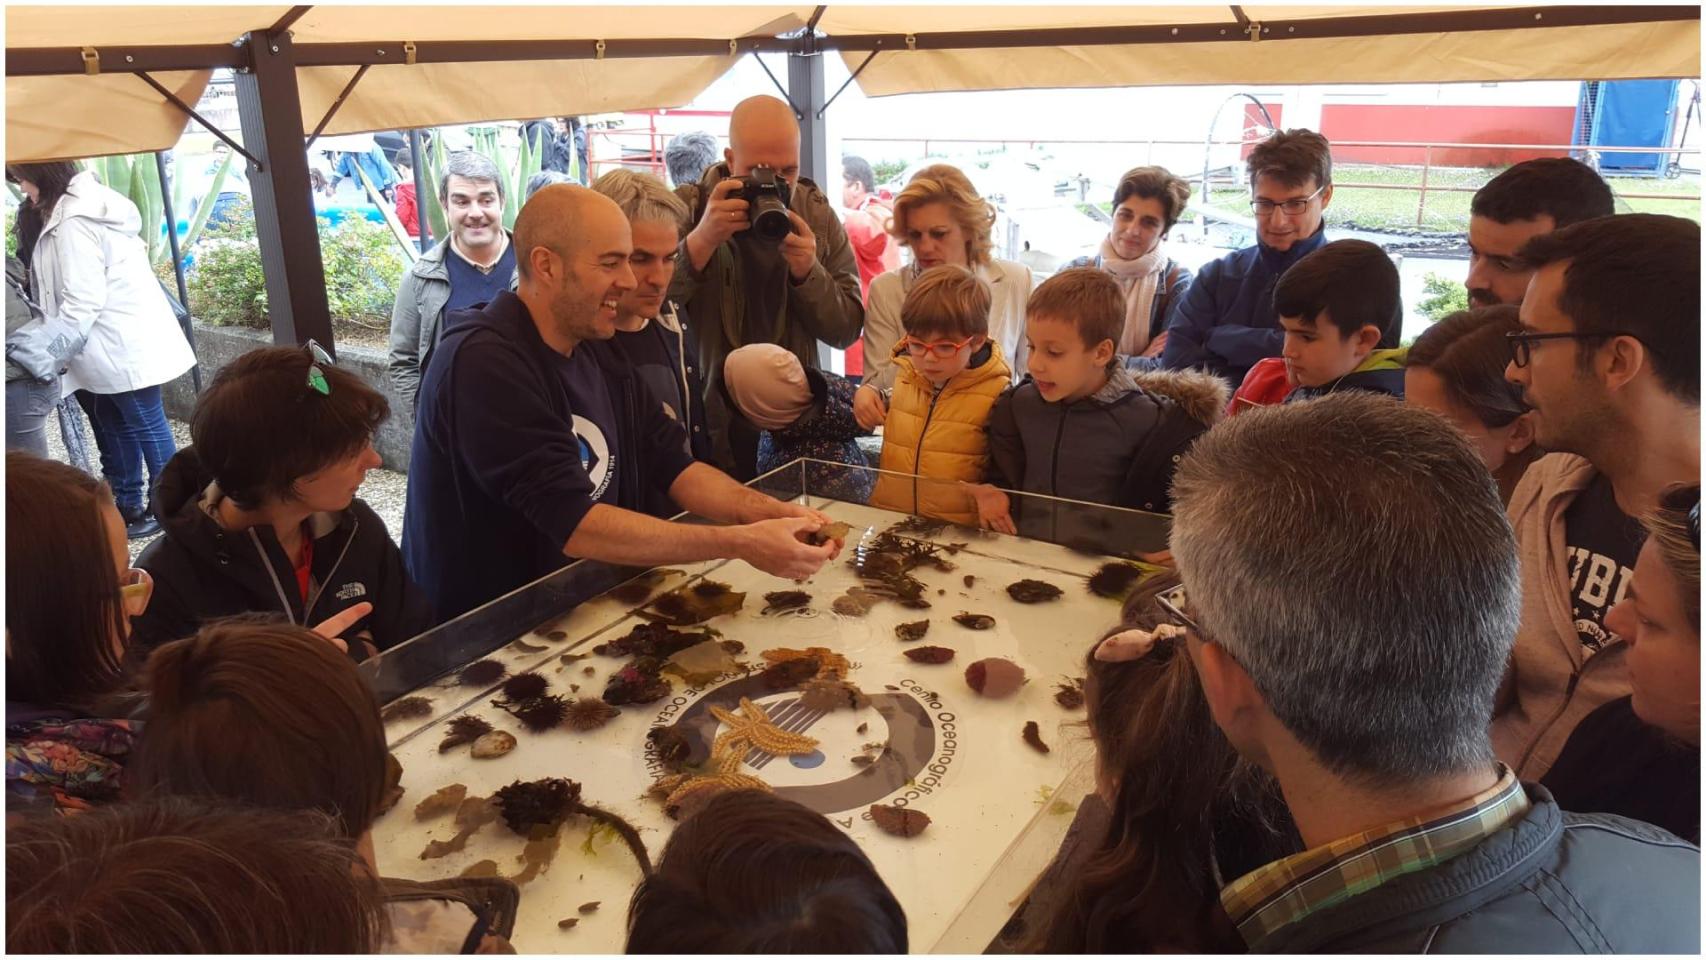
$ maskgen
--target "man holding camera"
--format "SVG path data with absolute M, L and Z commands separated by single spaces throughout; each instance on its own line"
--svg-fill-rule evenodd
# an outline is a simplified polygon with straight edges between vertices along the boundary
M 742 101 L 732 113 L 726 160 L 707 169 L 700 183 L 680 186 L 678 191 L 693 212 L 696 225 L 682 243 L 680 262 L 668 298 L 684 305 L 687 321 L 698 338 L 701 370 L 706 374 L 705 408 L 716 464 L 744 482 L 755 476 L 759 430 L 730 404 L 723 386 L 723 361 L 731 351 L 751 343 L 775 343 L 792 351 L 806 368 L 818 368 L 817 340 L 844 349 L 859 340 L 864 318 L 856 259 L 845 232 L 825 195 L 816 184 L 799 176 L 799 128 L 790 106 L 775 97 L 758 96 Z

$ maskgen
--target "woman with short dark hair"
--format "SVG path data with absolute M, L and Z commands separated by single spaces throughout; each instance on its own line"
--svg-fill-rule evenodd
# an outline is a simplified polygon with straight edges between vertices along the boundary
M 75 395 L 91 420 L 106 477 L 132 539 L 153 535 L 159 525 L 149 514 L 149 492 L 176 448 L 161 399 L 161 387 L 189 370 L 196 362 L 161 284 L 152 271 L 137 205 L 69 162 L 7 165 L 5 175 L 27 195 L 18 223 L 19 257 L 29 263 L 33 291 L 44 313 L 85 341 L 69 362 L 62 381 L 63 392 Z
M 1119 283 L 1126 302 L 1126 323 L 1116 351 L 1134 368 L 1148 368 L 1160 355 L 1166 342 L 1166 325 L 1171 307 L 1182 299 L 1194 278 L 1191 270 L 1166 255 L 1164 242 L 1184 211 L 1192 191 L 1189 183 L 1159 166 L 1142 166 L 1126 171 L 1114 192 L 1111 229 L 1096 254 L 1076 259 L 1061 268 L 1092 267 L 1106 271 Z
M 146 548 L 137 562 L 160 586 L 154 604 L 136 623 L 136 653 L 141 658 L 160 644 L 194 634 L 208 620 L 242 613 L 265 612 L 345 638 L 356 659 L 408 640 L 431 624 L 424 598 L 406 576 L 400 552 L 378 515 L 355 495 L 367 472 L 382 463 L 371 441 L 390 409 L 384 397 L 312 344 L 304 348 L 277 347 L 254 350 L 225 366 L 202 393 L 191 422 L 192 445 L 177 453 L 165 470 L 156 498 L 166 534 Z

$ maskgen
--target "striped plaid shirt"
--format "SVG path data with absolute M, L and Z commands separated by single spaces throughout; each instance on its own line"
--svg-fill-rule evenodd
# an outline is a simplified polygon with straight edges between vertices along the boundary
M 1531 802 L 1512 771 L 1502 765 L 1499 783 L 1461 807 L 1440 816 L 1400 820 L 1296 854 L 1254 870 L 1227 886 L 1221 893 L 1221 904 L 1252 952 L 1263 952 L 1266 939 L 1284 927 L 1398 877 L 1433 867 L 1464 853 L 1527 813 Z

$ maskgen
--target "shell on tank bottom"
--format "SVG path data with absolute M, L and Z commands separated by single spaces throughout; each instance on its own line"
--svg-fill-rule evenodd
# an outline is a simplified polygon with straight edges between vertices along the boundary
M 517 740 L 512 734 L 501 730 L 485 734 L 475 740 L 471 748 L 471 755 L 478 759 L 490 759 L 505 755 L 513 750 L 517 744 Z

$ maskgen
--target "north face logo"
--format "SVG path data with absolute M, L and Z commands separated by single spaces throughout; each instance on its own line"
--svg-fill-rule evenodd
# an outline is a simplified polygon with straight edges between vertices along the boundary
M 359 582 L 352 582 L 344 585 L 337 591 L 335 595 L 337 599 L 346 601 L 361 597 L 365 597 L 367 593 L 365 586 Z

